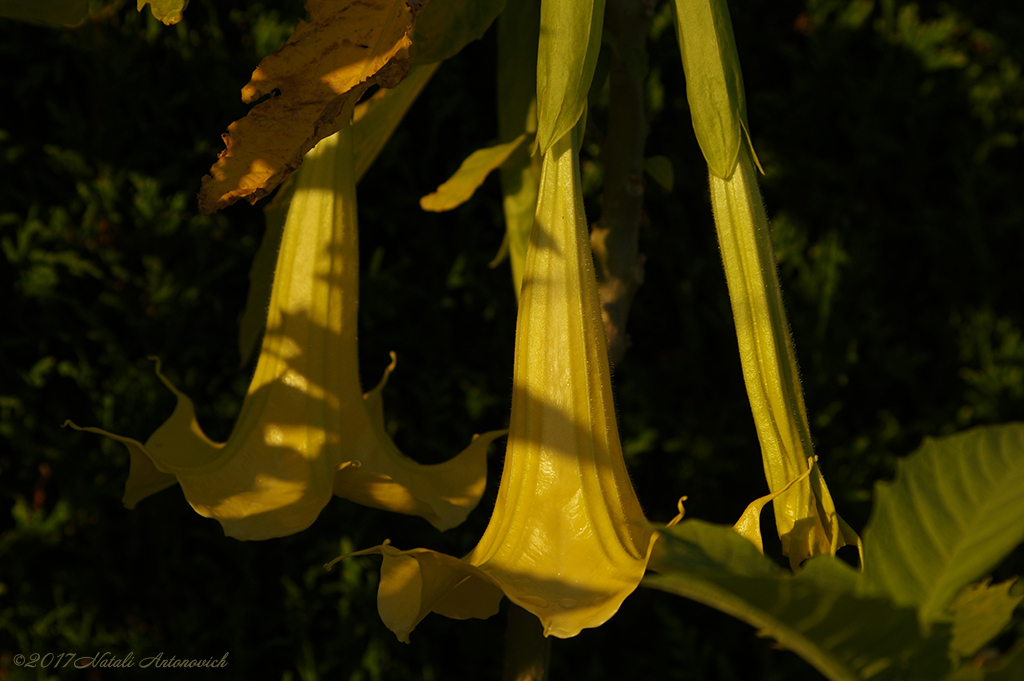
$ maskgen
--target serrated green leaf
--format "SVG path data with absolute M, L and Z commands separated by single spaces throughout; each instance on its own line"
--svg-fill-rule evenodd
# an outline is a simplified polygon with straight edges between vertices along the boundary
M 498 107 L 499 139 L 503 142 L 511 141 L 523 133 L 534 135 L 537 129 L 536 96 L 537 52 L 540 24 L 540 0 L 518 0 L 507 6 L 498 21 Z M 528 149 L 524 148 L 512 154 L 501 168 L 501 176 L 506 232 L 500 253 L 491 264 L 493 268 L 505 252 L 509 254 L 514 290 L 518 298 L 520 292 L 530 232 L 533 225 L 539 186 L 541 165 L 539 156 L 531 156 Z
M 642 584 L 693 599 L 745 621 L 799 655 L 832 681 L 940 680 L 951 670 L 946 651 L 950 638 L 949 625 L 934 626 L 928 636 L 921 632 L 914 609 L 897 607 L 890 599 L 857 595 L 858 572 L 829 555 L 811 559 L 798 576 L 781 570 L 729 527 L 691 520 L 658 532 L 660 536 L 650 568 L 660 574 L 645 578 Z
M 5 18 L 52 25 L 74 25 L 81 21 L 88 13 L 88 0 L 0 0 L 0 18 Z
M 148 3 L 154 17 L 166 25 L 172 25 L 178 23 L 182 18 L 183 11 L 188 7 L 189 0 L 137 0 L 137 8 L 140 12 Z
M 644 161 L 644 171 L 667 192 L 671 192 L 674 185 L 674 174 L 671 162 L 666 156 L 659 155 L 646 158 Z
M 1024 423 L 1012 424 L 979 427 L 952 436 L 926 439 L 922 446 L 899 465 L 895 481 L 876 486 L 874 515 L 864 533 L 865 555 L 865 588 L 871 592 L 888 594 L 901 604 L 919 607 L 922 623 L 940 621 L 959 590 L 987 573 L 1024 539 Z
M 356 180 L 358 184 L 366 170 L 370 167 L 409 109 L 439 66 L 440 62 L 410 67 L 408 75 L 395 88 L 378 90 L 370 99 L 357 105 L 353 115 L 353 140 Z
M 746 107 L 742 75 L 726 0 L 674 0 L 677 33 L 685 75 L 687 97 L 694 129 L 699 145 L 712 173 L 725 180 L 732 174 L 743 137 L 741 126 L 746 126 Z
M 950 649 L 962 657 L 967 657 L 973 655 L 998 634 L 1009 624 L 1014 609 L 1024 599 L 1024 595 L 1010 596 L 1009 591 L 1016 579 L 1008 580 L 994 586 L 989 585 L 991 579 L 987 578 L 980 583 L 969 585 L 961 592 L 950 606 L 949 610 L 953 613 L 953 640 Z
M 541 155 L 572 129 L 583 114 L 589 89 L 596 67 L 601 45 L 605 0 L 542 0 L 537 69 L 538 135 L 539 150 Z
M 467 44 L 482 37 L 486 30 L 505 7 L 506 0 L 431 0 L 419 14 L 414 25 L 410 50 L 410 65 L 439 62 L 454 56 Z
M 521 148 L 527 138 L 525 133 L 511 141 L 475 151 L 465 159 L 455 173 L 434 192 L 421 198 L 420 203 L 422 210 L 441 212 L 453 209 L 468 200 L 491 172 L 502 165 L 514 152 Z

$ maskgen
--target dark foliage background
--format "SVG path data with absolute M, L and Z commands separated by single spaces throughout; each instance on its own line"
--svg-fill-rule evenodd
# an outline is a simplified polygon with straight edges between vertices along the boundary
M 93 3 L 91 16 L 76 29 L 51 30 L 0 19 L 0 263 L 0 679 L 124 679 L 140 675 L 114 670 L 23 670 L 11 666 L 15 653 L 59 653 L 230 658 L 215 679 L 499 679 L 504 618 L 468 623 L 430 616 L 407 645 L 399 644 L 375 614 L 376 561 L 351 559 L 327 574 L 324 561 L 389 537 L 400 547 L 427 546 L 460 555 L 472 547 L 490 515 L 502 448 L 493 446 L 490 494 L 464 526 L 442 535 L 423 522 L 333 501 L 312 528 L 296 536 L 254 544 L 224 538 L 218 524 L 195 515 L 174 487 L 128 511 L 120 505 L 128 458 L 121 445 L 59 426 L 67 418 L 145 440 L 174 406 L 145 357 L 159 355 L 169 378 L 194 398 L 207 433 L 228 436 L 252 368 L 239 368 L 236 321 L 245 300 L 248 270 L 263 229 L 262 210 L 241 204 L 214 216 L 199 215 L 194 197 L 228 123 L 246 113 L 237 93 L 260 58 L 280 45 L 303 10 L 299 1 L 192 0 L 182 23 L 166 28 L 128 2 Z M 735 0 L 730 3 L 746 81 L 753 138 L 766 172 L 763 183 L 820 462 L 842 513 L 858 529 L 869 517 L 872 487 L 927 435 L 948 434 L 973 425 L 1024 419 L 1024 163 L 1024 14 L 1016 0 L 963 0 L 909 4 L 898 0 Z M 496 138 L 493 30 L 441 69 L 360 187 L 362 293 L 360 342 L 364 386 L 374 385 L 394 349 L 401 363 L 384 396 L 389 425 L 402 451 L 423 461 L 440 461 L 462 448 L 472 433 L 505 426 L 510 400 L 515 307 L 507 266 L 488 269 L 503 232 L 498 181 L 492 177 L 471 202 L 449 214 L 424 214 L 416 200 L 445 179 L 468 153 Z M 615 373 L 620 426 L 635 485 L 652 521 L 671 518 L 678 495 L 687 494 L 689 515 L 729 524 L 765 487 L 752 420 L 747 406 L 710 212 L 705 165 L 692 135 L 670 10 L 660 1 L 651 29 L 650 153 L 667 155 L 676 170 L 672 193 L 648 182 L 648 224 L 641 235 L 648 268 L 630 323 L 633 346 Z M 554 644 L 553 678 L 778 679 L 817 678 L 807 664 L 757 638 L 751 628 L 696 604 L 640 589 L 606 626 Z M 599 212 L 599 103 L 585 159 L 589 207 Z M 1024 570 L 1019 550 L 996 575 L 1003 579 Z

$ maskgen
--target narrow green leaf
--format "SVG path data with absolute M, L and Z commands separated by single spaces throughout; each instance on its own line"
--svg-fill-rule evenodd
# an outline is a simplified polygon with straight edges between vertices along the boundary
M 900 464 L 894 481 L 877 485 L 872 519 L 864 532 L 866 590 L 891 595 L 898 603 L 919 607 L 923 624 L 943 619 L 950 604 L 963 587 L 985 575 L 1024 540 L 1024 422 L 1003 425 L 978 427 L 952 436 L 926 440 L 920 448 Z
M 596 67 L 601 45 L 605 0 L 542 0 L 537 70 L 538 132 L 539 151 L 542 155 L 558 140 L 572 129 L 583 114 L 587 96 Z
M 540 26 L 540 0 L 517 0 L 508 5 L 498 20 L 498 72 L 497 76 L 499 136 L 500 142 L 509 142 L 524 133 L 534 135 L 537 129 L 536 95 L 537 91 L 537 48 Z M 539 156 L 531 156 L 527 148 L 523 148 L 511 155 L 500 170 L 506 231 L 501 250 L 491 266 L 495 266 L 505 252 L 509 254 L 514 290 L 518 298 L 521 287 L 527 249 L 534 218 L 539 187 L 541 166 Z
M 670 160 L 665 156 L 659 155 L 646 158 L 644 161 L 644 171 L 667 192 L 671 192 L 674 184 L 674 176 L 673 167 Z
M 729 527 L 691 520 L 661 531 L 654 559 L 649 567 L 660 575 L 648 577 L 641 584 L 693 599 L 745 621 L 799 655 L 832 681 L 931 681 L 945 677 L 951 666 L 946 651 L 950 638 L 949 625 L 934 626 L 929 635 L 922 635 L 914 609 L 897 607 L 890 599 L 860 596 L 855 592 L 859 573 L 837 559 L 825 555 L 809 560 L 798 576 L 781 570 Z
M 748 126 L 742 75 L 726 0 L 674 0 L 677 33 L 685 76 L 687 96 L 693 125 L 698 142 L 712 173 L 725 180 L 732 174 L 743 137 L 741 126 Z
M 166 25 L 172 25 L 177 23 L 182 19 L 183 13 L 189 4 L 189 0 L 137 0 L 137 9 L 141 12 L 148 3 L 154 17 Z
M 422 90 L 440 65 L 440 61 L 432 64 L 412 66 L 407 76 L 394 89 L 381 89 L 367 101 L 356 105 L 353 117 L 353 141 L 356 179 L 357 184 L 376 158 Z
M 64 25 L 74 25 L 81 21 L 88 13 L 88 0 L 0 0 L 0 18 L 5 18 L 57 26 Z
M 468 200 L 491 172 L 502 165 L 510 156 L 521 147 L 527 136 L 523 134 L 510 142 L 478 150 L 465 159 L 456 172 L 434 192 L 419 199 L 421 208 L 428 211 L 441 212 L 453 209 Z
M 467 44 L 482 37 L 486 30 L 505 7 L 506 0 L 431 0 L 418 15 L 413 30 L 410 51 L 410 65 L 439 62 L 454 56 Z
M 994 586 L 989 585 L 991 579 L 987 578 L 981 582 L 967 586 L 957 597 L 949 608 L 954 616 L 951 650 L 962 657 L 967 657 L 973 655 L 1003 630 L 1010 622 L 1014 609 L 1024 599 L 1024 595 L 1010 596 L 1009 591 L 1016 579 L 1008 580 Z

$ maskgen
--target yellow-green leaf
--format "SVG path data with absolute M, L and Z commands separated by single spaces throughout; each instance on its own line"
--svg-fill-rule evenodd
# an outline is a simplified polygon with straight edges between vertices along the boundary
M 188 7 L 189 0 L 137 0 L 137 7 L 140 12 L 148 3 L 154 17 L 166 25 L 172 25 L 178 23 L 182 18 L 183 11 Z
M 494 169 L 499 167 L 516 151 L 521 147 L 527 136 L 523 134 L 510 142 L 478 150 L 466 158 L 451 178 L 438 187 L 436 191 L 419 199 L 421 208 L 428 211 L 441 212 L 453 209 L 468 200 Z
M 994 586 L 990 585 L 991 578 L 986 578 L 980 582 L 966 586 L 948 608 L 954 617 L 951 650 L 962 657 L 968 657 L 973 655 L 997 635 L 1009 624 L 1014 610 L 1024 599 L 1024 595 L 1011 596 L 1009 591 L 1017 579 L 1010 579 Z
M 408 72 L 409 35 L 416 13 L 405 0 L 308 0 L 306 7 L 312 20 L 300 22 L 282 48 L 263 59 L 242 91 L 243 102 L 252 103 L 269 96 L 251 109 L 247 116 L 231 124 L 223 137 L 226 146 L 202 183 L 199 195 L 200 209 L 211 213 L 244 198 L 252 203 L 268 194 L 300 165 L 303 155 L 320 141 L 347 124 L 358 99 L 373 82 L 387 88 L 395 87 Z M 421 3 L 407 0 L 418 9 Z
M 590 86 L 597 64 L 601 45 L 605 0 L 542 0 L 537 68 L 538 134 L 539 152 L 543 154 L 574 127 L 583 114 Z
M 800 655 L 829 681 L 934 681 L 945 678 L 952 665 L 946 650 L 950 639 L 949 626 L 944 624 L 925 631 L 920 628 L 914 608 L 900 607 L 889 599 L 860 595 L 856 588 L 860 574 L 837 558 L 823 556 L 812 559 L 798 575 L 781 569 L 726 527 L 689 519 L 671 528 L 660 529 L 650 569 L 657 574 L 646 577 L 642 584 L 695 600 L 739 619 L 755 627 L 759 636 L 774 638 L 780 646 Z M 786 678 L 802 679 L 821 678 L 810 673 Z
M 685 75 L 687 97 L 694 129 L 700 147 L 713 174 L 722 179 L 728 178 L 733 172 L 744 133 L 740 126 L 746 126 L 746 108 L 742 75 L 726 0 L 674 0 L 677 33 Z
M 868 592 L 888 594 L 899 603 L 917 606 L 923 624 L 946 619 L 949 605 L 966 585 L 985 576 L 1024 540 L 1024 422 L 978 427 L 950 436 L 926 439 L 917 451 L 900 462 L 894 481 L 876 485 L 873 516 L 864 531 L 865 557 L 865 580 Z

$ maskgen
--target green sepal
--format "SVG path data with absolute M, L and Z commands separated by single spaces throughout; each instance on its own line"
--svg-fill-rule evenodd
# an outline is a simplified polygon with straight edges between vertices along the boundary
M 537 70 L 538 126 L 539 154 L 545 154 L 553 144 L 573 128 L 582 115 L 599 56 L 601 46 L 605 0 L 542 0 Z
M 741 143 L 746 136 L 744 129 L 749 130 L 742 75 L 726 0 L 674 0 L 677 33 L 685 75 L 687 97 L 694 129 L 699 145 L 712 173 L 723 180 L 730 177 L 735 167 Z

